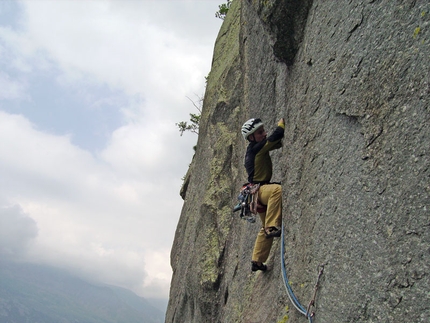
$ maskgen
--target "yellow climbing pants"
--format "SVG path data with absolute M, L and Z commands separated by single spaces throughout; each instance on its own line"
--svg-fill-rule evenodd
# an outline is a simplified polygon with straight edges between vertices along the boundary
M 274 238 L 266 238 L 265 230 L 263 229 L 270 227 L 280 227 L 282 223 L 282 187 L 278 184 L 267 184 L 261 186 L 258 193 L 259 201 L 268 207 L 265 213 L 259 213 L 260 218 L 262 223 L 262 227 L 258 233 L 255 243 L 252 257 L 252 261 L 260 262 L 264 262 L 268 259 L 273 241 Z

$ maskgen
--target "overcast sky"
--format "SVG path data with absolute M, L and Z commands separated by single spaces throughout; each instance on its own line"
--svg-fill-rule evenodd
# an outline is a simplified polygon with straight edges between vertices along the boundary
M 188 98 L 196 100 L 204 94 L 205 78 L 210 70 L 215 39 L 222 23 L 215 15 L 221 0 L 180 1 L 104 0 L 85 1 L 53 0 L 10 1 L 2 0 L 0 4 L 0 257 L 58 266 L 90 279 L 129 288 L 142 296 L 167 298 L 171 279 L 170 252 L 183 201 L 178 194 L 198 137 L 188 132 L 181 137 L 175 122 L 189 120 L 189 112 L 198 112 Z

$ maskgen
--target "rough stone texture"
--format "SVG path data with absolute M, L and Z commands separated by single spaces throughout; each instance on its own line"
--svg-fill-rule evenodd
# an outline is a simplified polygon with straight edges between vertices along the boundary
M 261 117 L 270 130 L 281 116 L 287 120 L 283 150 L 274 153 L 274 180 L 283 182 L 286 261 L 290 283 L 297 297 L 306 308 L 312 297 L 319 264 L 326 265 L 316 297 L 314 322 L 427 322 L 430 315 L 430 184 L 429 37 L 430 5 L 425 0 L 409 1 L 259 0 L 235 0 L 219 33 L 205 95 L 196 153 L 187 176 L 182 194 L 185 199 L 171 254 L 173 276 L 166 322 L 238 322 L 242 323 L 277 322 L 307 322 L 306 318 L 293 308 L 287 297 L 282 279 L 280 261 L 280 239 L 274 243 L 267 273 L 250 273 L 250 261 L 254 240 L 260 225 L 247 223 L 231 212 L 240 186 L 246 179 L 242 161 L 246 145 L 240 135 L 240 125 L 251 116 Z

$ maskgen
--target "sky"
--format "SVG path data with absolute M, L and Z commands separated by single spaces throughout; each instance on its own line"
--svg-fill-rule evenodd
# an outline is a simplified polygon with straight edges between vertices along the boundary
M 189 113 L 198 113 L 194 105 L 204 95 L 205 77 L 209 74 L 215 41 L 222 22 L 215 15 L 221 0 L 164 0 L 49 0 L 14 1 L 2 0 L 0 4 L 0 258 L 49 265 L 64 269 L 91 281 L 125 287 L 146 298 L 168 298 L 171 276 L 170 253 L 183 202 L 179 194 L 182 181 L 192 157 L 198 136 L 188 131 L 181 137 L 176 122 L 189 120 Z

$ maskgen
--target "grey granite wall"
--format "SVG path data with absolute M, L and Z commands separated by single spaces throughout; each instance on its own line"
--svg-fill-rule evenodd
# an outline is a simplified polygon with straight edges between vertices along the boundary
M 430 312 L 429 298 L 430 276 L 430 113 L 429 109 L 430 7 L 427 1 L 351 1 L 235 0 L 218 35 L 206 91 L 196 153 L 186 179 L 185 199 L 171 254 L 173 277 L 166 323 L 175 322 L 307 322 L 306 318 L 295 310 L 287 297 L 282 278 L 280 262 L 280 240 L 274 242 L 266 273 L 250 273 L 250 259 L 258 224 L 250 224 L 231 212 L 240 185 L 247 180 L 242 166 L 246 144 L 238 131 L 248 117 L 261 117 L 269 130 L 281 116 L 287 121 L 283 148 L 272 155 L 275 164 L 273 180 L 283 182 L 286 265 L 292 288 L 305 308 L 313 295 L 319 265 L 325 264 L 316 298 L 314 322 L 427 322 Z

